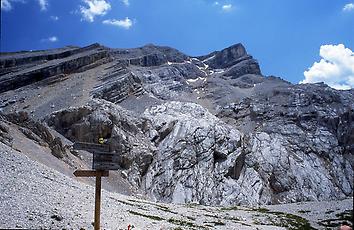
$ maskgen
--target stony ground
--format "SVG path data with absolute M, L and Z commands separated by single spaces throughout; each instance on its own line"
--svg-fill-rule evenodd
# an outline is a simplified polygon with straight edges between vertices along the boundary
M 212 207 L 197 205 L 181 205 L 156 203 L 103 190 L 102 199 L 102 212 L 101 225 L 103 229 L 126 229 L 129 224 L 134 225 L 135 229 L 279 229 L 313 229 L 325 229 L 325 225 L 334 229 L 342 221 L 325 221 L 329 219 L 342 219 L 349 218 L 349 213 L 353 211 L 352 199 L 340 201 L 313 203 L 302 203 L 252 208 L 248 207 Z M 94 188 L 58 172 L 42 164 L 32 160 L 24 154 L 6 146 L 0 142 L 0 228 L 63 229 L 93 229 Z M 321 225 L 317 224 L 322 220 Z M 107 183 L 104 178 L 103 183 Z

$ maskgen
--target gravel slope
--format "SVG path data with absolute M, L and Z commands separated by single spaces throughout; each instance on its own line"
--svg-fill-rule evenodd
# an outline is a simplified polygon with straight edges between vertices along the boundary
M 0 228 L 65 229 L 92 229 L 94 202 L 94 189 L 89 185 L 79 182 L 40 163 L 33 161 L 22 153 L 16 151 L 0 142 Z M 285 229 L 279 226 L 284 226 L 292 221 L 263 208 L 254 209 L 243 207 L 222 208 L 196 205 L 181 205 L 154 203 L 110 192 L 103 190 L 102 199 L 103 197 L 101 223 L 102 229 L 127 229 L 128 224 L 134 225 L 136 229 Z M 303 209 L 302 205 L 309 209 L 320 208 L 312 213 L 317 213 L 313 220 L 319 219 L 321 210 L 323 212 L 331 208 L 342 210 L 352 209 L 352 199 L 342 202 L 327 202 L 323 204 L 327 207 L 311 204 L 293 204 L 267 207 L 268 209 L 286 212 L 292 212 L 299 215 L 296 208 Z M 107 182 L 103 178 L 103 183 Z

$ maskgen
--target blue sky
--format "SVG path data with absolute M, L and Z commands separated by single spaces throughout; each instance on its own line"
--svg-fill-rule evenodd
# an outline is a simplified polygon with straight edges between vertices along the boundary
M 331 78 L 339 88 L 354 87 L 354 57 L 352 51 L 354 47 L 354 2 L 341 0 L 193 0 L 1 0 L 1 51 L 36 50 L 74 45 L 83 46 L 97 42 L 112 48 L 138 47 L 148 43 L 171 46 L 189 55 L 200 55 L 225 48 L 239 42 L 243 43 L 248 51 L 259 61 L 263 74 L 279 76 L 294 83 L 301 81 L 310 82 L 317 79 L 326 81 Z M 346 56 L 345 60 L 338 60 L 333 53 L 342 53 Z M 310 71 L 305 80 L 304 71 Z M 340 70 L 333 71 L 333 65 Z

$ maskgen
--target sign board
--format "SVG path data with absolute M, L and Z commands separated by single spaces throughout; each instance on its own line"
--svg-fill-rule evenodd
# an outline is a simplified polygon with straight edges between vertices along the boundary
M 98 170 L 119 170 L 120 168 L 119 164 L 120 162 L 120 157 L 118 154 L 108 153 L 110 154 L 100 153 L 94 153 L 93 158 L 93 164 L 92 168 Z
M 120 159 L 119 155 L 110 151 L 109 145 L 104 144 L 103 138 L 99 138 L 99 144 L 94 143 L 78 142 L 74 143 L 73 148 L 77 150 L 84 150 L 93 153 L 93 163 L 92 168 L 95 170 L 76 170 L 73 174 L 77 177 L 96 177 L 95 202 L 94 230 L 100 230 L 100 217 L 101 195 L 101 177 L 109 177 L 109 170 L 116 170 L 120 169 L 119 165 Z
M 75 142 L 73 146 L 74 149 L 79 150 L 84 150 L 92 153 L 97 152 L 110 152 L 110 150 L 109 145 L 105 144 L 88 143 L 86 142 Z
M 88 170 L 76 170 L 73 174 L 77 177 L 94 177 L 98 176 L 103 177 L 108 177 L 109 175 L 109 171 L 104 171 Z
M 84 150 L 93 153 L 93 161 L 92 168 L 96 170 L 119 170 L 120 168 L 119 164 L 120 162 L 120 157 L 118 154 L 111 152 L 110 151 L 109 145 L 103 144 L 90 143 L 82 142 L 75 142 L 73 146 L 74 149 L 79 150 Z

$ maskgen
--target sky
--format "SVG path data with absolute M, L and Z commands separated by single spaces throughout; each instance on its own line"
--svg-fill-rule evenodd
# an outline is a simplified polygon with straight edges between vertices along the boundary
M 277 76 L 293 83 L 324 82 L 337 89 L 347 89 L 354 88 L 354 1 L 337 0 L 198 0 L 1 0 L 1 52 L 57 48 L 69 45 L 84 46 L 97 42 L 112 48 L 129 48 L 142 46 L 150 43 L 173 47 L 191 56 L 204 55 L 216 50 L 219 50 L 240 42 L 245 46 L 249 54 L 259 61 L 263 75 Z

